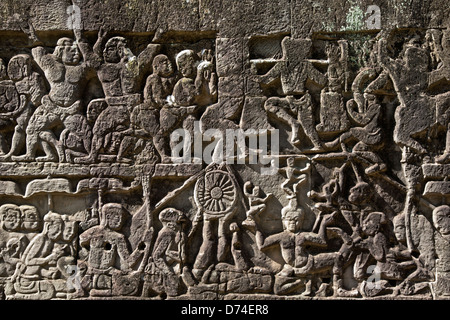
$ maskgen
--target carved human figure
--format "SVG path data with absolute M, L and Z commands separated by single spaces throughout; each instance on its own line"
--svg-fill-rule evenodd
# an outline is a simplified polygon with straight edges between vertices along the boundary
M 275 97 L 271 97 L 264 103 L 264 108 L 269 114 L 291 126 L 291 135 L 290 142 L 295 145 L 299 143 L 298 135 L 300 128 L 303 128 L 304 132 L 314 145 L 312 150 L 322 150 L 321 142 L 315 128 L 313 104 L 311 97 L 306 87 L 306 81 L 311 81 L 320 87 L 324 87 L 327 82 L 327 77 L 317 70 L 308 58 L 311 54 L 312 50 L 312 41 L 308 39 L 293 39 L 289 37 L 284 37 L 281 43 L 283 56 L 265 75 L 255 75 L 256 80 L 262 85 L 270 85 L 278 80 L 281 81 L 281 94 L 283 98 Z
M 387 268 L 382 268 L 391 272 L 387 273 L 397 280 L 398 283 L 394 289 L 394 294 L 412 295 L 417 293 L 429 286 L 428 282 L 434 277 L 427 269 L 422 261 L 422 257 L 420 255 L 417 259 L 407 245 L 406 232 L 405 213 L 401 213 L 394 217 L 392 222 L 393 222 L 395 237 L 397 241 L 395 245 L 389 248 L 386 258 Z
M 81 114 L 75 114 L 67 117 L 65 124 L 65 129 L 61 132 L 60 137 L 60 142 L 65 153 L 65 158 L 67 162 L 72 163 L 74 162 L 74 158 L 77 157 L 87 156 L 91 149 L 92 134 L 92 130 L 91 126 L 89 122 L 85 116 Z
M 340 168 L 335 168 L 328 182 L 323 185 L 321 191 L 319 192 L 312 190 L 307 193 L 307 196 L 315 202 L 314 207 L 318 209 L 321 212 L 330 213 L 338 208 L 339 203 L 338 202 L 341 195 L 341 181 L 342 177 Z
M 23 216 L 20 210 L 19 206 L 12 204 L 5 204 L 0 207 L 0 211 L 2 224 L 3 229 L 9 232 L 12 232 L 19 231 L 21 228 L 23 217 Z
M 198 118 L 198 113 L 202 113 L 204 107 L 215 99 L 211 96 L 217 91 L 214 89 L 215 83 L 213 64 L 209 61 L 200 61 L 196 53 L 189 48 L 178 53 L 175 58 L 176 65 L 181 77 L 174 86 L 172 95 L 168 97 L 169 104 L 166 104 L 160 111 L 160 133 L 162 141 L 158 142 L 158 148 L 163 154 L 167 147 L 167 135 L 171 133 L 177 126 L 181 126 L 190 132 L 193 138 L 194 123 Z M 170 139 L 170 150 L 177 142 Z M 171 160 L 167 157 L 163 156 L 162 162 L 167 162 Z
M 183 228 L 183 223 L 186 219 L 185 215 L 180 211 L 173 208 L 166 208 L 160 212 L 159 219 L 163 226 L 159 232 L 154 245 L 150 263 L 146 266 L 145 273 L 146 273 L 143 291 L 143 296 L 147 296 L 152 292 L 160 295 L 164 293 L 170 296 L 174 296 L 179 295 L 182 283 L 181 276 L 186 258 L 185 235 Z
M 381 212 L 370 212 L 362 221 L 361 233 L 362 237 L 353 242 L 354 247 L 359 249 L 360 253 L 356 259 L 354 266 L 354 278 L 359 281 L 359 291 L 364 297 L 369 296 L 374 296 L 386 291 L 389 286 L 389 284 L 386 278 L 386 270 L 389 266 L 386 262 L 386 256 L 388 252 L 389 246 L 388 240 L 383 229 L 387 222 L 386 216 Z M 370 274 L 368 267 L 374 264 L 376 269 L 371 270 L 379 277 L 377 280 L 376 285 L 368 285 L 367 279 Z
M 267 201 L 272 197 L 271 193 L 267 194 L 265 198 L 261 197 L 261 192 L 259 186 L 255 186 L 251 181 L 247 181 L 244 185 L 243 189 L 244 193 L 248 200 L 249 208 L 246 212 L 247 219 L 243 221 L 242 225 L 253 226 L 255 222 L 254 221 L 255 217 L 261 214 L 266 209 L 267 205 Z
M 0 275 L 5 276 L 10 276 L 14 273 L 15 267 L 20 259 L 29 241 L 22 233 L 23 214 L 22 213 L 19 206 L 12 204 L 3 204 L 0 208 L 1 229 L 0 230 Z
M 365 173 L 369 175 L 385 171 L 387 167 L 377 152 L 383 145 L 383 136 L 380 122 L 382 118 L 381 105 L 377 103 L 376 95 L 365 93 L 363 100 L 360 106 L 352 99 L 347 102 L 347 112 L 350 117 L 358 126 L 351 128 L 333 141 L 325 143 L 326 148 L 331 148 L 337 145 L 339 141 L 342 151 L 345 153 L 349 152 L 347 146 L 350 141 L 357 141 L 350 152 L 358 156 L 356 160 L 360 159 L 366 166 Z
M 291 135 L 290 142 L 294 145 L 300 143 L 298 136 L 302 127 L 306 135 L 314 145 L 311 151 L 317 151 L 323 149 L 322 143 L 314 126 L 314 115 L 312 98 L 308 90 L 302 97 L 297 99 L 290 95 L 286 96 L 285 98 L 271 97 L 265 101 L 264 108 L 268 113 L 277 119 L 291 126 Z
M 212 102 L 208 101 L 208 103 L 202 103 L 202 99 L 206 99 L 215 93 L 215 74 L 213 71 L 213 64 L 209 61 L 198 61 L 199 59 L 195 52 L 189 48 L 178 53 L 175 58 L 177 68 L 181 75 L 181 77 L 177 82 L 173 90 L 173 97 L 170 98 L 176 106 L 182 106 L 186 107 L 196 105 L 203 106 Z
M 344 40 L 339 40 L 337 45 L 333 43 L 328 43 L 325 49 L 327 56 L 327 61 L 328 65 L 326 75 L 328 79 L 328 84 L 322 91 L 320 97 L 320 123 L 316 126 L 317 132 L 324 132 L 333 133 L 345 131 L 350 125 L 349 121 L 345 112 L 344 101 L 342 94 L 343 90 L 347 91 L 348 71 L 347 65 L 348 53 L 348 43 Z
M 6 243 L 4 247 L 0 249 L 0 258 L 3 262 L 0 262 L 0 276 L 8 277 L 13 275 L 16 269 L 17 264 L 21 261 L 22 255 L 26 247 L 26 245 L 23 240 L 16 237 L 11 237 Z
M 60 273 L 57 267 L 57 262 L 59 258 L 63 256 L 64 252 L 56 243 L 60 240 L 63 230 L 63 222 L 60 215 L 53 212 L 49 212 L 44 217 L 44 224 L 42 232 L 33 238 L 27 247 L 23 255 L 22 260 L 17 266 L 14 275 L 12 276 L 10 285 L 5 289 L 6 295 L 13 299 L 39 299 L 44 300 L 53 298 L 56 292 L 55 287 L 52 283 L 51 279 L 56 279 Z
M 88 156 L 75 158 L 75 163 L 91 163 L 96 161 L 100 153 L 105 146 L 105 137 L 111 134 L 116 134 L 119 140 L 133 132 L 130 128 L 130 116 L 133 108 L 141 102 L 141 95 L 138 91 L 140 82 L 146 67 L 153 59 L 156 53 L 159 49 L 159 45 L 149 44 L 136 58 L 127 46 L 126 39 L 122 37 L 117 36 L 109 39 L 106 43 L 103 52 L 103 57 L 104 63 L 98 68 L 98 76 L 105 94 L 106 98 L 107 107 L 99 114 L 93 127 L 93 136 L 90 151 Z M 115 160 L 121 161 L 120 153 Z M 99 53 L 99 45 L 94 49 Z M 103 33 L 99 39 L 103 39 L 104 35 Z
M 265 250 L 277 246 L 281 249 L 281 253 L 284 263 L 282 270 L 275 275 L 274 293 L 281 295 L 296 293 L 307 295 L 311 294 L 315 274 L 333 272 L 333 287 L 336 295 L 343 295 L 343 292 L 348 292 L 343 288 L 342 281 L 341 259 L 339 252 L 326 252 L 315 254 L 309 252 L 310 248 L 314 248 L 325 251 L 327 247 L 327 233 L 326 228 L 334 221 L 334 214 L 327 215 L 322 221 L 318 233 L 303 231 L 302 228 L 305 214 L 302 208 L 295 208 L 291 210 L 284 211 L 282 216 L 283 230 L 282 232 L 265 237 L 260 230 L 256 229 L 256 240 L 259 250 Z M 319 287 L 319 291 L 324 289 Z
M 386 39 L 380 39 L 378 43 L 378 51 L 379 61 L 385 70 L 387 70 L 394 85 L 400 104 L 396 109 L 394 118 L 396 122 L 393 137 L 395 142 L 402 148 L 410 148 L 416 153 L 421 155 L 428 154 L 426 148 L 418 141 L 416 137 L 426 132 L 434 125 L 440 125 L 448 129 L 448 103 L 450 100 L 450 95 L 448 92 L 441 94 L 431 96 L 426 93 L 429 83 L 430 72 L 428 72 L 429 64 L 429 55 L 426 49 L 420 47 L 418 37 L 413 37 L 405 46 L 403 59 L 394 60 L 387 55 L 386 44 Z M 443 155 L 436 158 L 437 162 L 447 162 L 450 139 L 447 139 L 446 147 Z M 415 118 L 416 114 L 422 114 L 418 121 L 410 121 Z
M 260 83 L 268 85 L 276 80 L 280 80 L 282 93 L 283 96 L 295 95 L 301 95 L 306 93 L 306 89 L 305 87 L 307 80 L 310 80 L 322 87 L 326 85 L 327 81 L 327 77 L 317 70 L 308 58 L 311 54 L 312 50 L 312 41 L 309 39 L 294 39 L 290 37 L 284 37 L 281 43 L 282 53 L 282 58 L 265 74 L 257 77 Z
M 90 296 L 111 296 L 118 288 L 114 287 L 115 283 L 122 277 L 122 271 L 126 272 L 130 272 L 132 267 L 142 255 L 142 249 L 138 246 L 134 252 L 130 254 L 125 236 L 119 232 L 124 221 L 124 210 L 121 204 L 115 203 L 109 203 L 102 206 L 100 224 L 89 229 L 79 235 L 79 245 L 89 251 L 87 259 L 88 269 L 85 277 L 91 279 L 91 283 Z
M 427 31 L 425 36 L 426 42 L 423 46 L 430 52 L 430 62 L 432 70 L 429 75 L 428 83 L 431 86 L 441 83 L 443 81 L 450 81 L 450 54 L 448 53 L 450 48 L 450 35 L 448 30 L 431 29 Z M 444 99 L 443 103 L 439 103 L 436 111 L 437 115 L 437 122 L 443 127 L 447 129 L 446 140 L 446 146 L 443 153 L 434 160 L 439 163 L 448 163 L 450 160 L 450 111 L 448 107 L 448 101 Z
M 35 108 L 41 104 L 41 99 L 46 92 L 45 85 L 39 73 L 32 71 L 31 56 L 24 54 L 13 56 L 8 64 L 8 76 L 14 83 L 20 99 L 20 107 L 8 113 L 4 113 L 0 116 L 4 117 L 8 116 L 17 123 L 14 128 L 14 132 L 9 152 L 2 156 L 0 156 L 0 161 L 4 161 L 11 160 L 11 156 L 18 155 L 25 144 L 26 133 L 26 129 L 31 116 Z
M 353 231 L 352 238 L 355 239 L 359 238 L 360 236 L 362 226 L 362 222 L 366 217 L 370 213 L 376 211 L 373 199 L 373 191 L 370 185 L 363 181 L 359 181 L 349 190 L 348 201 L 351 203 L 348 205 L 341 205 L 341 211 L 343 216 L 349 224 Z
M 93 53 L 88 44 L 82 40 L 80 32 L 76 29 L 75 33 L 76 41 L 65 37 L 58 40 L 53 54 L 48 54 L 43 46 L 37 46 L 32 49 L 33 58 L 45 74 L 46 78 L 50 85 L 50 92 L 42 98 L 42 105 L 37 108 L 31 117 L 26 132 L 26 154 L 12 157 L 12 161 L 54 161 L 65 162 L 64 151 L 53 130 L 57 128 L 64 127 L 69 116 L 80 113 L 82 109 L 82 99 L 85 87 L 90 79 L 95 76 L 95 69 L 98 68 L 100 62 L 97 56 Z M 36 153 L 39 147 L 43 149 L 45 156 L 36 158 Z M 33 31 L 30 36 L 34 42 L 38 41 Z
M 304 173 L 310 171 L 310 166 L 309 162 L 303 169 L 297 169 L 295 166 L 295 158 L 290 156 L 287 160 L 287 166 L 279 169 L 279 172 L 284 174 L 286 176 L 286 180 L 281 184 L 281 188 L 286 192 L 288 200 L 296 197 L 299 190 L 298 189 L 302 184 L 306 182 L 307 177 L 308 176 Z
M 13 81 L 8 78 L 6 65 L 2 59 L 0 59 L 0 122 L 1 126 L 0 133 L 0 153 L 4 156 L 8 151 L 8 145 L 7 140 L 5 136 L 7 132 L 14 130 L 15 122 L 13 117 L 19 109 L 23 108 L 25 103 L 24 99 L 20 99 L 19 95 Z
M 450 239 L 450 206 L 445 204 L 435 207 L 432 213 L 432 220 L 436 231 L 434 233 L 434 247 L 436 262 L 436 278 L 434 282 L 435 291 L 442 295 L 449 295 L 450 293 L 448 287 L 448 267 L 450 263 L 450 255 L 448 250 Z
M 160 111 L 162 107 L 168 103 L 167 98 L 172 94 L 176 79 L 174 73 L 174 69 L 171 62 L 167 56 L 163 54 L 158 54 L 152 61 L 153 73 L 147 78 L 144 90 L 144 103 L 136 107 L 132 115 L 132 126 L 135 126 L 134 136 L 152 138 L 153 143 L 159 154 L 163 163 L 169 162 L 169 150 L 167 150 L 169 143 L 168 137 L 164 129 L 160 125 Z

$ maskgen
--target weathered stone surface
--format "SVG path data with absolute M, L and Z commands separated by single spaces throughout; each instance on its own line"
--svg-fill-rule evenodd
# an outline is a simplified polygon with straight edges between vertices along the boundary
M 81 0 L 9 0 L 0 2 L 0 220 L 0 298 L 12 300 L 101 299 L 295 300 L 300 299 L 447 299 L 450 294 L 450 9 L 444 0 L 382 1 L 240 0 L 153 0 L 149 1 Z

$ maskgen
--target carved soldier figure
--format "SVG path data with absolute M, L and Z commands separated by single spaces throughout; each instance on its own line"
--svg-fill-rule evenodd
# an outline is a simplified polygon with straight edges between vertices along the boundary
M 25 102 L 23 98 L 21 100 L 13 81 L 8 79 L 7 70 L 4 61 L 0 59 L 0 127 L 0 153 L 4 156 L 8 151 L 7 140 L 5 136 L 7 132 L 14 130 L 15 123 L 14 118 L 15 115 L 20 113 L 21 109 L 25 106 Z
M 286 36 L 281 43 L 283 53 L 283 57 L 265 74 L 257 77 L 261 84 L 269 84 L 277 80 L 281 80 L 281 88 L 282 94 L 286 98 L 271 97 L 265 103 L 264 108 L 269 114 L 274 116 L 278 119 L 289 124 L 292 128 L 290 142 L 295 145 L 299 143 L 298 134 L 301 126 L 314 146 L 312 150 L 321 150 L 322 146 L 314 124 L 314 117 L 313 104 L 309 93 L 305 86 L 308 79 L 322 88 L 327 82 L 326 76 L 319 72 L 307 58 L 311 54 L 312 46 L 311 40 L 305 39 L 292 39 Z M 294 98 L 302 94 L 301 98 Z
M 310 254 L 309 248 L 317 248 L 325 251 L 327 247 L 327 233 L 326 228 L 333 222 L 334 218 L 333 214 L 325 216 L 321 223 L 318 233 L 302 231 L 303 221 L 306 213 L 300 208 L 283 212 L 282 219 L 284 231 L 265 237 L 257 228 L 256 233 L 256 240 L 259 250 L 265 250 L 278 245 L 285 263 L 282 270 L 275 275 L 274 293 L 282 295 L 296 293 L 302 293 L 302 295 L 309 295 L 312 291 L 313 279 L 315 274 L 332 271 L 333 275 L 333 288 L 336 295 L 344 295 L 354 296 L 355 293 L 345 290 L 343 286 L 341 277 L 342 273 L 340 252 L 327 252 L 316 254 Z M 324 288 L 319 288 L 320 292 Z
M 85 115 L 79 114 L 75 114 L 67 117 L 65 129 L 61 132 L 60 137 L 60 142 L 64 150 L 66 159 L 67 162 L 72 163 L 74 162 L 74 158 L 77 157 L 87 156 L 91 150 L 92 132 L 92 128 L 87 119 Z
M 33 58 L 44 72 L 50 86 L 50 92 L 42 98 L 42 105 L 37 108 L 31 117 L 26 131 L 27 135 L 26 142 L 26 154 L 12 157 L 12 161 L 34 161 L 38 147 L 41 146 L 46 156 L 35 159 L 41 161 L 56 161 L 63 162 L 65 158 L 64 151 L 61 144 L 57 139 L 53 130 L 58 127 L 64 127 L 70 116 L 81 112 L 82 106 L 81 100 L 85 87 L 89 80 L 95 76 L 95 70 L 100 64 L 99 58 L 92 52 L 87 43 L 82 40 L 78 29 L 75 33 L 76 41 L 69 38 L 63 38 L 59 39 L 53 54 L 48 54 L 42 45 L 32 49 Z M 32 32 L 30 36 L 33 41 L 39 42 L 31 27 Z M 55 157 L 54 148 L 57 154 Z
M 194 121 L 198 118 L 196 113 L 201 112 L 203 107 L 213 100 L 211 96 L 216 89 L 212 88 L 215 84 L 215 79 L 211 80 L 213 63 L 206 61 L 198 62 L 199 58 L 193 50 L 187 49 L 178 53 L 175 58 L 176 64 L 181 77 L 176 83 L 173 90 L 173 94 L 168 98 L 169 104 L 164 106 L 160 112 L 160 121 L 161 129 L 160 134 L 167 137 L 178 125 L 182 125 L 182 127 L 190 132 L 193 137 L 194 125 Z M 164 148 L 162 144 L 157 148 L 164 152 Z M 172 149 L 174 141 L 170 140 L 170 148 Z M 208 83 L 209 90 L 205 90 L 205 83 Z M 162 157 L 168 161 L 168 157 Z M 210 79 L 205 78 L 205 76 L 210 77 Z
M 386 170 L 386 165 L 376 152 L 383 146 L 383 137 L 382 130 L 379 124 L 382 117 L 381 106 L 377 102 L 376 96 L 368 93 L 364 93 L 363 103 L 359 107 L 353 98 L 347 102 L 347 112 L 352 120 L 360 126 L 352 127 L 333 141 L 325 143 L 326 148 L 331 148 L 335 146 L 340 142 L 341 149 L 345 153 L 349 152 L 346 145 L 353 140 L 357 141 L 350 152 L 361 157 L 361 159 L 367 166 L 365 173 L 369 175 L 376 173 L 382 172 Z
M 99 67 L 98 76 L 101 82 L 106 98 L 107 108 L 100 113 L 93 127 L 93 135 L 91 147 L 89 155 L 84 157 L 75 158 L 75 163 L 91 163 L 96 161 L 102 149 L 105 148 L 105 142 L 107 135 L 116 135 L 118 140 L 132 133 L 132 129 L 130 129 L 130 116 L 134 107 L 141 102 L 141 95 L 138 91 L 140 82 L 145 68 L 153 59 L 156 53 L 159 49 L 159 45 L 150 44 L 136 58 L 127 47 L 125 38 L 121 37 L 114 37 L 108 40 L 103 51 L 104 64 Z M 121 161 L 120 155 L 118 155 L 116 160 Z M 99 52 L 99 46 L 96 46 L 96 51 Z
M 26 129 L 31 116 L 35 108 L 41 105 L 41 99 L 46 92 L 44 82 L 40 75 L 32 70 L 31 56 L 24 54 L 13 56 L 8 64 L 8 76 L 14 83 L 20 98 L 20 107 L 11 112 L 2 114 L 1 117 L 9 116 L 12 119 L 17 123 L 14 129 L 14 133 L 12 138 L 11 147 L 8 153 L 0 157 L 0 161 L 4 161 L 11 160 L 11 156 L 18 155 L 25 143 L 26 133 Z
M 0 208 L 0 218 L 1 222 L 0 237 L 0 261 L 3 260 L 0 264 L 0 275 L 5 276 L 10 276 L 15 272 L 15 267 L 19 261 L 29 241 L 22 233 L 23 214 L 22 213 L 19 206 L 12 204 L 3 204 Z
M 379 60 L 381 64 L 389 74 L 393 83 L 401 105 L 395 110 L 395 117 L 396 125 L 394 129 L 394 141 L 403 148 L 410 148 L 416 153 L 421 155 L 428 154 L 426 148 L 417 140 L 416 136 L 427 131 L 434 125 L 439 124 L 443 126 L 448 130 L 448 104 L 450 100 L 450 95 L 448 92 L 434 96 L 431 96 L 426 93 L 429 83 L 430 72 L 428 72 L 429 64 L 429 56 L 427 51 L 419 45 L 417 37 L 413 37 L 405 46 L 404 56 L 403 59 L 394 60 L 387 55 L 386 48 L 386 39 L 380 39 L 378 43 L 378 50 Z M 437 162 L 446 162 L 450 142 L 447 138 L 446 147 L 444 154 L 436 159 Z M 416 114 L 422 114 L 416 121 L 410 121 L 416 117 Z
M 21 205 L 20 207 L 23 217 L 22 225 L 21 226 L 23 231 L 34 233 L 32 232 L 37 232 L 40 230 L 42 221 L 41 220 L 38 212 L 36 208 L 36 207 L 29 205 Z
M 130 254 L 125 236 L 119 232 L 122 226 L 124 210 L 121 204 L 115 203 L 107 203 L 102 208 L 100 225 L 91 228 L 82 233 L 79 237 L 81 247 L 88 248 L 88 268 L 86 277 L 91 279 L 91 286 L 90 295 L 95 296 L 110 296 L 119 289 L 114 285 L 119 281 L 122 276 L 122 271 L 130 272 L 131 268 L 142 254 L 142 251 L 138 246 L 134 252 Z
M 160 125 L 160 111 L 162 107 L 168 103 L 167 99 L 172 93 L 176 78 L 174 75 L 174 70 L 172 64 L 167 56 L 163 54 L 158 54 L 153 60 L 153 73 L 147 79 L 144 89 L 144 103 L 137 106 L 133 112 L 131 125 L 135 127 L 134 134 L 139 137 L 143 137 L 148 136 L 153 138 L 153 143 L 161 158 L 161 162 L 165 163 L 169 162 L 169 151 L 165 149 L 169 146 L 168 136 Z
M 327 87 L 323 89 L 320 95 L 320 123 L 316 126 L 317 132 L 322 132 L 333 133 L 345 131 L 351 125 L 346 115 L 344 103 L 344 99 L 342 95 L 343 90 L 347 91 L 346 89 L 348 78 L 347 62 L 348 56 L 348 43 L 344 40 L 339 40 L 338 45 L 331 43 L 327 44 L 326 49 L 328 67 L 326 75 L 328 78 L 328 83 Z
M 155 292 L 160 295 L 165 292 L 168 296 L 175 296 L 180 293 L 181 283 L 181 275 L 186 258 L 185 245 L 185 235 L 183 229 L 183 223 L 186 218 L 182 212 L 173 208 L 168 208 L 161 211 L 159 215 L 159 219 L 164 226 L 159 232 L 154 245 L 151 261 L 146 268 L 146 279 L 144 283 L 143 295 L 148 296 L 150 290 Z

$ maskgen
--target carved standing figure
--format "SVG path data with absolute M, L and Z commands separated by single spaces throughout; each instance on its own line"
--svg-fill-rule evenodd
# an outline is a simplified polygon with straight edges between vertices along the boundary
M 13 161 L 54 161 L 65 162 L 65 155 L 61 143 L 57 138 L 53 130 L 59 127 L 64 127 L 70 116 L 82 112 L 82 99 L 85 87 L 90 79 L 95 78 L 95 69 L 99 67 L 100 62 L 99 57 L 94 54 L 87 43 L 83 41 L 79 30 L 75 31 L 76 40 L 66 37 L 59 39 L 53 53 L 49 54 L 41 44 L 32 49 L 33 58 L 45 74 L 46 78 L 50 85 L 50 92 L 42 98 L 42 105 L 37 108 L 31 117 L 26 132 L 26 154 L 12 157 Z M 41 146 L 46 156 L 36 158 L 36 152 Z M 39 42 L 31 27 L 32 32 L 30 36 L 35 43 Z

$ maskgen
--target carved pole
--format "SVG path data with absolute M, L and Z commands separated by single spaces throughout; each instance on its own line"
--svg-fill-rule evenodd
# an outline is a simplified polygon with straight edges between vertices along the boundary
M 152 243 L 153 235 L 153 218 L 151 210 L 150 194 L 151 186 L 151 174 L 142 174 L 141 181 L 143 189 L 144 202 L 146 203 L 146 230 L 144 234 L 143 240 L 146 245 L 145 247 L 144 256 L 138 269 L 139 272 L 142 272 L 147 264 L 150 255 Z

